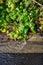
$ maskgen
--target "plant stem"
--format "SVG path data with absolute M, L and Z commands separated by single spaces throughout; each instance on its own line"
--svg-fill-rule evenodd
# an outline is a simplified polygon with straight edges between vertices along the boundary
M 31 0 L 40 6 L 43 7 L 43 5 L 36 1 L 37 0 Z

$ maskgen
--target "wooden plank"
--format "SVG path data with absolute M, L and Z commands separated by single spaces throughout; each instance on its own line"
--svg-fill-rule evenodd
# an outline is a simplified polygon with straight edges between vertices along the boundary
M 5 46 L 0 46 L 0 53 L 43 53 L 43 45 L 28 45 L 24 46 L 16 45 L 9 45 Z
M 27 42 L 23 42 L 19 41 L 20 42 L 16 41 L 10 40 L 5 39 L 3 40 L 0 39 L 0 53 L 30 53 L 33 52 L 31 53 L 35 52 L 35 53 L 39 52 L 37 53 L 41 52 L 39 53 L 43 52 L 43 37 L 40 37 L 39 35 L 35 35 L 31 37 Z M 3 36 L 4 36 L 4 35 L 3 34 Z

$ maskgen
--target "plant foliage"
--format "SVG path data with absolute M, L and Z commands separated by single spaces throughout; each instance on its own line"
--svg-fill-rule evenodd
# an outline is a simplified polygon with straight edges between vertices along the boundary
M 40 16 L 41 17 L 43 18 L 43 7 L 41 7 L 36 3 L 31 0 L 0 0 L 0 31 L 2 32 L 6 32 L 8 36 L 9 34 L 10 38 L 19 39 L 25 38 L 29 35 L 27 33 L 31 32 L 34 33 L 38 32 L 37 29 L 39 29 L 41 26 L 41 31 L 43 31 L 43 23 L 37 26 L 36 24 L 36 20 L 38 24 L 39 20 L 38 22 Z M 38 0 L 38 2 L 43 5 L 43 0 Z M 37 0 L 36 0 L 36 1 L 37 1 Z

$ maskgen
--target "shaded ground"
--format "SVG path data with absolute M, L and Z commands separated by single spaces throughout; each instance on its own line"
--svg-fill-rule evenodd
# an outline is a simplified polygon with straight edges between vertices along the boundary
M 18 54 L 14 53 L 16 54 L 0 54 L 0 65 L 43 65 L 43 54 L 25 54 L 21 53 L 23 54 L 16 53 Z

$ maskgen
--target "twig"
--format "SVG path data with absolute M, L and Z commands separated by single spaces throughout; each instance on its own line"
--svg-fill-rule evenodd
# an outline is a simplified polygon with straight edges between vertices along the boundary
M 36 1 L 37 0 L 31 0 L 40 6 L 43 7 L 43 5 Z

